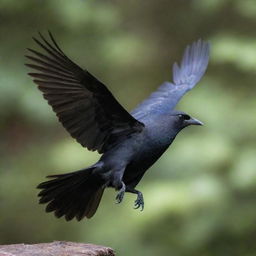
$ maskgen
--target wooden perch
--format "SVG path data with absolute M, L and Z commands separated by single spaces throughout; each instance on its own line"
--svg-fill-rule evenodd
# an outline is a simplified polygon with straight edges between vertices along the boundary
M 115 256 L 114 251 L 110 248 L 91 244 L 87 244 L 70 242 L 57 241 L 51 243 L 29 244 L 22 244 L 4 245 L 0 245 L 0 256 Z

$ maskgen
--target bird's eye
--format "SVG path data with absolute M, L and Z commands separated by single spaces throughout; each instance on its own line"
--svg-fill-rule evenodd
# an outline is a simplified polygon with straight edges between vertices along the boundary
M 190 116 L 185 114 L 179 114 L 181 115 L 177 115 L 184 120 L 189 120 L 190 118 Z

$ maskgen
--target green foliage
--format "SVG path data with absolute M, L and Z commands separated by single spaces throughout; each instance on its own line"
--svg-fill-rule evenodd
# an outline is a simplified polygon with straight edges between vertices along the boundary
M 252 256 L 256 254 L 255 238 L 256 230 L 256 167 L 255 69 L 256 65 L 255 16 L 255 0 L 220 0 L 130 1 L 77 0 L 25 1 L 3 0 L 0 9 L 1 24 L 0 29 L 0 129 L 1 133 L 0 148 L 1 159 L 0 166 L 0 243 L 42 242 L 62 239 L 103 244 L 115 248 L 119 255 L 132 255 L 217 256 L 235 255 Z M 46 175 L 76 170 L 90 165 L 98 159 L 98 155 L 81 148 L 59 125 L 51 110 L 26 74 L 27 70 L 24 66 L 26 47 L 35 47 L 31 39 L 39 30 L 46 34 L 48 28 L 52 31 L 64 50 L 76 62 L 89 70 L 104 82 L 127 109 L 131 109 L 162 82 L 171 79 L 171 64 L 180 59 L 185 46 L 200 37 L 211 41 L 212 47 L 210 64 L 205 78 L 177 107 L 203 121 L 205 126 L 186 129 L 180 134 L 170 150 L 152 167 L 138 187 L 144 192 L 146 206 L 144 212 L 134 211 L 132 207 L 135 197 L 127 194 L 122 205 L 114 205 L 115 192 L 110 190 L 105 193 L 101 206 L 93 219 L 79 223 L 55 219 L 52 214 L 45 214 L 42 206 L 38 206 L 36 185 L 42 181 Z

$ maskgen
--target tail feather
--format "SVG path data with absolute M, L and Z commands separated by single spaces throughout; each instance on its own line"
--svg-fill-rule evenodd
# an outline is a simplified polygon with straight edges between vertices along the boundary
M 83 206 L 79 212 L 76 217 L 78 221 L 79 220 L 80 220 L 86 216 L 87 218 L 91 218 L 94 214 L 96 211 L 98 207 L 104 191 L 104 188 L 100 188 L 94 195 L 90 200 L 88 203 L 88 207 Z
M 47 176 L 53 179 L 42 183 L 38 185 L 38 189 L 42 189 L 38 195 L 40 198 L 39 202 L 43 204 L 47 203 L 46 212 L 53 212 L 57 218 L 64 216 L 67 221 L 71 220 L 76 217 L 77 220 L 79 221 L 85 217 L 90 218 L 94 215 L 98 207 L 104 191 L 104 180 L 97 174 L 93 171 L 96 167 L 92 167 L 75 172 L 64 174 Z
M 87 213 L 86 211 L 86 216 L 89 218 L 91 218 L 94 214 L 96 211 L 98 207 L 104 191 L 105 190 L 101 188 L 101 189 L 98 190 L 94 197 L 94 200 L 91 201 L 90 208 L 89 206 Z

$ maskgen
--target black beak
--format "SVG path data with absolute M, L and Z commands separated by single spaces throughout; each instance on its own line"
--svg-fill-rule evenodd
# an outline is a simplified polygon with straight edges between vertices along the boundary
M 204 125 L 202 122 L 194 118 L 190 118 L 192 119 L 186 120 L 187 125 L 200 125 L 200 126 Z

